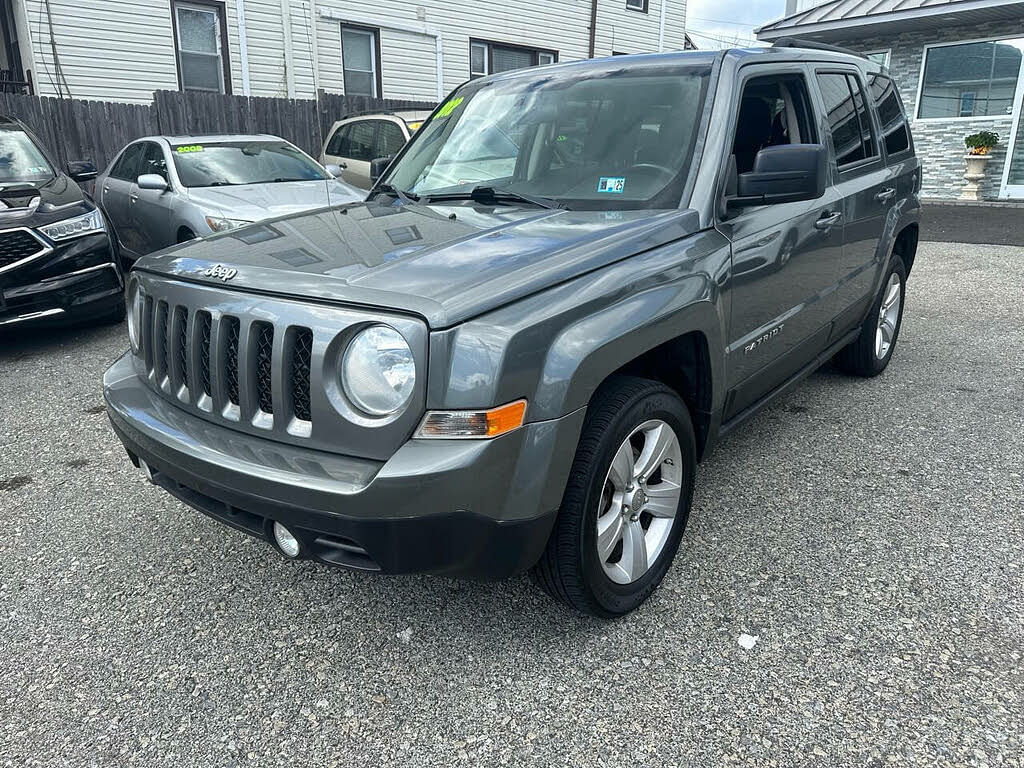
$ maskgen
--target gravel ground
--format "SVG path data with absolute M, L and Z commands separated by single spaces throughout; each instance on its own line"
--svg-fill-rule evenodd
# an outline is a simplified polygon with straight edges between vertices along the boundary
M 0 545 L 0 766 L 356 766 L 539 765 L 1024 766 L 1024 456 L 1022 452 L 1024 249 L 928 243 L 919 255 L 896 359 L 883 378 L 854 381 L 826 368 L 731 436 L 701 469 L 694 512 L 679 555 L 661 589 L 635 614 L 614 623 L 582 618 L 549 602 L 523 578 L 489 586 L 423 577 L 372 577 L 282 560 L 269 546 L 223 528 L 148 485 L 128 463 L 100 408 L 99 378 L 127 343 L 120 327 L 0 338 L 0 507 L 8 527 Z M 749 651 L 740 645 L 742 634 L 759 638 Z

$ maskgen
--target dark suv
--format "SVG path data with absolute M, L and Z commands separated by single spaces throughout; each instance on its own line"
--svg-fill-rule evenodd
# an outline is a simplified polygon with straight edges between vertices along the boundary
M 115 260 L 102 214 L 76 183 L 95 179 L 97 172 L 92 163 L 81 161 L 69 163 L 66 174 L 30 130 L 17 120 L 0 116 L 0 330 L 27 324 L 56 324 L 97 319 L 124 320 L 124 278 Z
M 139 260 L 127 289 L 132 350 L 106 373 L 104 387 L 110 418 L 132 461 L 169 493 L 230 526 L 272 542 L 284 554 L 362 570 L 500 578 L 528 569 L 549 594 L 582 611 L 611 617 L 636 607 L 657 587 L 677 550 L 690 509 L 696 465 L 722 435 L 831 358 L 854 376 L 877 376 L 893 356 L 918 239 L 920 170 L 899 96 L 885 71 L 864 59 L 831 51 L 787 48 L 621 57 L 561 64 L 472 80 L 439 106 L 361 203 L 257 224 Z

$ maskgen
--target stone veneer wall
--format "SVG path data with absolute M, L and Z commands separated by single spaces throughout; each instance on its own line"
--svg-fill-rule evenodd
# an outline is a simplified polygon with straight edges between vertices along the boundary
M 986 176 L 981 185 L 982 195 L 987 199 L 998 198 L 1012 123 L 1011 115 L 973 118 L 914 121 L 925 45 L 992 38 L 1024 37 L 1024 20 L 1017 22 L 1005 22 L 927 30 L 875 37 L 829 41 L 862 52 L 890 49 L 889 70 L 901 92 L 911 124 L 916 151 L 923 161 L 923 195 L 927 197 L 958 197 L 962 188 L 966 149 L 962 140 L 968 135 L 981 130 L 993 130 L 1001 140 L 986 166 Z M 1024 145 L 1023 136 L 1018 145 L 1018 155 Z

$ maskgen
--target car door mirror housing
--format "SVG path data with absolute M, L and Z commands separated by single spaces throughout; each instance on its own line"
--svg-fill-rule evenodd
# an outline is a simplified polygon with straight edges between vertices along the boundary
M 392 160 L 392 156 L 374 158 L 370 163 L 369 175 L 372 182 L 376 182 L 384 173 Z
M 169 188 L 167 182 L 160 174 L 144 174 L 139 176 L 136 183 L 139 188 L 144 190 L 165 191 Z
M 740 207 L 812 200 L 819 198 L 824 194 L 827 181 L 829 153 L 824 145 L 816 144 L 768 146 L 757 153 L 752 170 L 738 175 L 735 195 L 727 198 L 728 207 Z
M 90 161 L 78 160 L 80 161 L 69 161 L 67 165 L 67 173 L 75 182 L 81 182 L 94 180 L 98 174 L 96 166 Z
M 325 168 L 329 175 L 335 178 L 340 178 L 342 174 L 345 167 L 344 164 L 329 164 L 325 166 Z

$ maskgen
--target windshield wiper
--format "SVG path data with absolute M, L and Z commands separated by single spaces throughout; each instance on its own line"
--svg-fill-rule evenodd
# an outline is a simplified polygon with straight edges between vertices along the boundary
M 470 192 L 447 193 L 426 196 L 425 201 L 429 203 L 451 200 L 458 200 L 467 199 L 483 203 L 493 203 L 511 201 L 522 202 L 546 209 L 563 209 L 567 207 L 562 203 L 547 197 L 536 196 L 505 189 L 498 189 L 487 186 L 476 186 Z
M 388 183 L 380 183 L 375 188 L 375 192 L 380 192 L 396 196 L 404 205 L 408 205 L 420 199 L 419 195 L 402 190 Z

